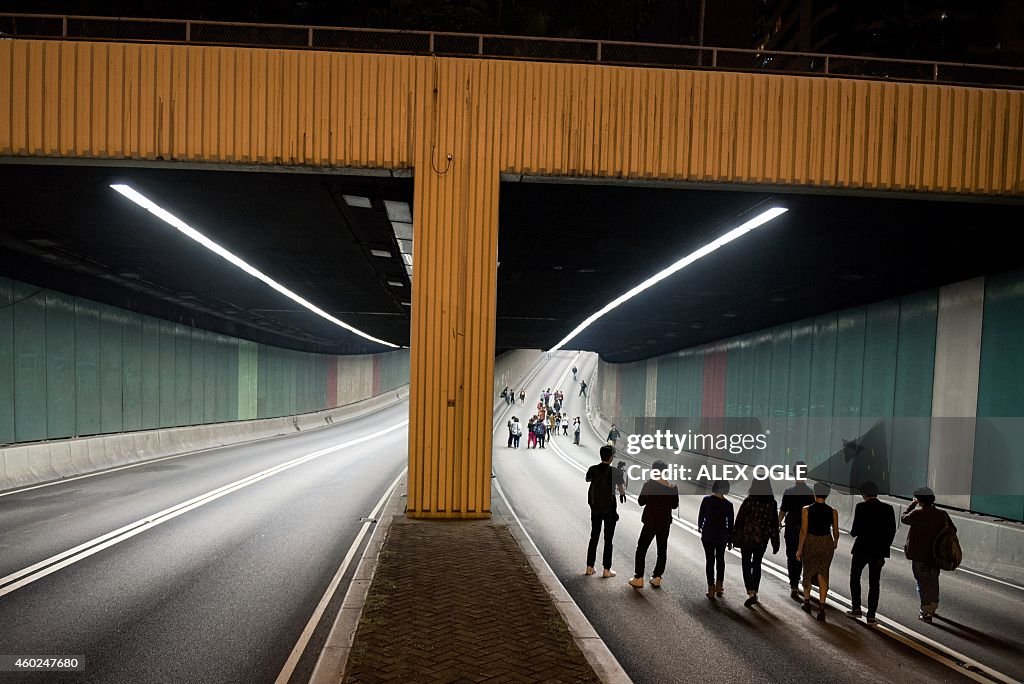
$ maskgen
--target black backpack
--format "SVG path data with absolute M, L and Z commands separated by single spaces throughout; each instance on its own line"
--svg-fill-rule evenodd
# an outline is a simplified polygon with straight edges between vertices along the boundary
M 615 474 L 613 467 L 609 466 L 598 471 L 602 475 L 591 480 L 588 496 L 588 501 L 594 513 L 604 513 L 609 512 L 615 509 L 614 483 Z
M 963 556 L 962 549 L 955 530 L 948 515 L 944 512 L 946 524 L 933 541 L 932 551 L 937 565 L 942 571 L 955 571 L 962 562 Z

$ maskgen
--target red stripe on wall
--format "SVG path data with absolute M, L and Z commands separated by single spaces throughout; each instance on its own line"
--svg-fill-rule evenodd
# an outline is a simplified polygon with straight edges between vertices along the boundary
M 727 352 L 724 345 L 709 348 L 705 354 L 704 365 L 704 373 L 702 393 L 702 432 L 709 434 L 722 434 L 724 430 L 725 399 Z
M 705 354 L 702 399 L 702 417 L 723 417 L 725 413 L 725 384 L 727 354 L 723 345 L 711 349 Z
M 326 393 L 326 400 L 327 406 L 332 408 L 338 406 L 337 386 L 338 370 L 338 357 L 331 357 L 328 361 L 327 365 L 326 384 L 327 382 Z

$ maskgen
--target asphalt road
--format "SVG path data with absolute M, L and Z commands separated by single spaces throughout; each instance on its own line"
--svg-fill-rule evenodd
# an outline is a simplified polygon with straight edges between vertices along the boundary
M 788 581 L 766 573 L 762 578 L 758 606 L 747 609 L 738 556 L 727 555 L 726 596 L 713 602 L 705 597 L 704 554 L 697 536 L 678 524 L 671 531 L 664 587 L 635 590 L 625 583 L 632 577 L 633 555 L 640 528 L 640 510 L 634 500 L 620 506 L 613 567 L 619 572 L 614 579 L 583 575 L 589 520 L 583 469 L 598 461 L 597 451 L 604 440 L 584 423 L 582 446 L 572 446 L 572 437 L 559 437 L 545 450 L 507 450 L 503 419 L 494 440 L 494 471 L 504 492 L 543 555 L 631 677 L 638 683 L 676 681 L 688 676 L 701 681 L 720 677 L 728 681 L 772 682 L 841 681 L 969 681 L 967 675 L 931 657 L 940 649 L 927 646 L 929 639 L 1018 681 L 1024 677 L 1024 613 L 1021 609 L 1023 590 L 959 572 L 943 573 L 940 618 L 928 626 L 916 620 L 918 603 L 909 563 L 896 551 L 883 570 L 880 613 L 886 626 L 873 628 L 845 616 L 845 606 L 831 604 L 825 625 L 802 612 L 789 595 Z M 567 396 L 566 409 L 571 415 L 585 415 L 585 405 L 568 372 L 574 354 L 559 351 L 527 386 L 528 404 L 507 411 L 526 421 L 542 387 L 562 387 Z M 833 590 L 848 598 L 850 538 L 844 534 L 831 569 Z M 704 491 L 693 485 L 682 486 L 680 520 L 694 522 Z M 597 360 L 586 354 L 575 363 L 588 380 Z M 770 555 L 765 560 L 785 567 L 785 554 Z M 653 544 L 648 556 L 648 575 L 654 561 Z
M 0 497 L 0 655 L 80 655 L 86 658 L 86 672 L 65 675 L 0 673 L 0 680 L 100 682 L 274 682 L 362 526 L 362 522 L 406 465 L 408 402 L 321 430 L 187 455 Z M 136 522 L 143 530 L 21 587 L 16 584 L 35 575 L 10 579 L 39 562 L 51 568 L 61 565 L 54 556 Z M 306 681 L 347 585 L 346 576 L 296 669 L 292 681 Z M 237 482 L 222 497 L 205 497 L 180 514 L 157 518 L 155 514 Z M 306 461 L 292 461 L 313 454 L 321 454 Z M 146 529 L 145 521 L 163 520 Z

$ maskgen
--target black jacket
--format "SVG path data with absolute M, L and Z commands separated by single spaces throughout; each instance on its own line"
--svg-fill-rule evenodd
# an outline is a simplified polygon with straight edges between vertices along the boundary
M 677 509 L 679 505 L 679 496 L 677 488 L 674 484 L 664 485 L 655 480 L 649 480 L 644 483 L 637 503 L 644 508 L 642 518 L 642 523 L 658 528 L 670 527 L 672 520 L 672 510 Z
M 890 554 L 890 548 L 896 532 L 895 512 L 892 506 L 873 498 L 857 504 L 850 533 L 855 539 L 852 550 L 853 556 L 862 556 L 874 558 L 888 558 Z

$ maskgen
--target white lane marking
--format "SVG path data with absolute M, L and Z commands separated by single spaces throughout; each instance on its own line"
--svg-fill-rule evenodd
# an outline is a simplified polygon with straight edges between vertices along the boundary
M 73 482 L 79 480 L 113 473 L 124 470 L 184 457 L 201 454 L 216 450 L 257 444 L 271 440 L 292 436 L 295 433 L 285 433 L 232 444 L 219 445 L 141 461 L 109 469 L 105 469 L 90 473 L 0 492 L 0 497 L 19 494 L 37 489 Z M 333 427 L 351 422 L 352 417 L 330 425 Z M 378 410 L 382 411 L 395 405 L 396 402 L 382 407 Z M 364 414 L 353 418 L 364 417 L 369 414 Z M 370 411 L 371 414 L 378 411 Z
M 997 583 L 1019 590 L 1024 591 L 1024 587 L 1004 580 L 980 573 L 961 567 L 956 572 L 962 572 L 979 578 Z M 898 548 L 897 551 L 903 552 L 904 548 Z
M 141 519 L 21 570 L 0 579 L 0 598 L 16 590 L 143 532 L 240 489 L 324 455 L 368 441 L 402 428 L 409 423 L 408 419 L 380 431 L 299 457 L 221 487 Z
M 361 527 L 335 575 L 306 625 L 277 679 L 274 684 L 286 684 L 290 680 L 295 669 L 324 613 L 337 590 L 361 543 L 368 530 L 402 478 L 407 474 L 408 466 L 402 471 L 390 485 L 370 513 L 367 519 Z
M 907 645 L 911 646 L 919 652 L 973 680 L 981 682 L 999 681 L 1008 684 L 1017 684 L 1016 680 L 944 645 L 885 616 L 876 612 L 876 617 L 887 625 L 878 624 L 874 628 L 878 631 Z M 761 560 L 764 572 L 788 583 L 788 570 L 768 560 Z M 560 458 L 580 472 L 587 472 L 584 467 L 566 454 L 552 441 L 553 449 Z M 673 518 L 673 524 L 698 537 L 700 536 L 695 525 L 689 522 Z M 830 589 L 827 595 L 835 601 L 848 608 L 853 608 L 850 600 Z M 737 558 L 741 557 L 738 550 L 734 549 L 729 552 Z M 638 499 L 634 494 L 625 495 L 635 503 Z

